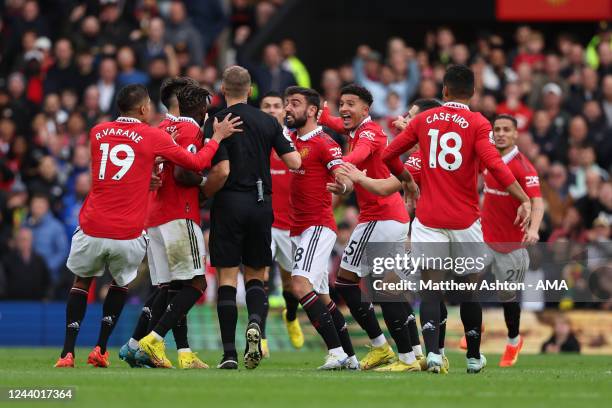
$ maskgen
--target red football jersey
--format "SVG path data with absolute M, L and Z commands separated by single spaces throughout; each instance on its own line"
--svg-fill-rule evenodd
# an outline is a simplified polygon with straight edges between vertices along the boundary
M 292 176 L 288 168 L 276 152 L 273 149 L 270 158 L 270 168 L 272 184 L 272 202 L 274 217 L 273 227 L 284 230 L 289 230 L 291 226 L 290 197 L 291 199 L 291 182 Z M 288 129 L 283 126 L 283 131 L 288 137 Z
M 367 176 L 374 179 L 384 179 L 389 177 L 390 171 L 382 160 L 382 154 L 387 144 L 387 138 L 382 128 L 368 116 L 357 128 L 349 133 L 349 153 L 344 157 L 344 161 L 351 162 L 359 169 L 365 171 Z M 394 193 L 385 197 L 379 196 L 369 192 L 359 185 L 355 185 L 355 190 L 360 211 L 359 219 L 360 223 L 372 221 L 393 220 L 406 224 L 409 220 L 409 216 L 399 193 Z M 331 117 L 327 108 L 325 108 L 319 122 L 339 132 L 345 132 L 340 119 Z
M 154 227 L 178 219 L 189 219 L 200 225 L 199 198 L 199 188 L 182 186 L 174 178 L 175 165 L 171 162 L 165 162 L 161 174 L 161 187 L 151 194 L 152 198 L 149 203 L 149 212 L 146 227 Z M 166 126 L 178 131 L 178 135 L 175 141 L 181 147 L 194 154 L 203 147 L 203 136 L 200 128 L 196 121 L 188 117 L 178 117 L 177 121 Z
M 179 119 L 173 115 L 169 113 L 165 113 L 165 117 L 157 126 L 157 128 L 165 131 L 169 133 L 172 133 L 175 129 L 175 122 Z
M 415 181 L 415 182 L 420 188 L 421 182 L 421 176 L 422 156 L 420 150 L 416 150 L 412 155 L 411 154 L 404 164 L 404 168 L 409 171 Z
M 384 152 L 383 159 L 394 174 L 399 176 L 405 170 L 399 156 L 419 142 L 422 159 L 420 195 L 416 211 L 416 215 L 421 223 L 432 228 L 455 229 L 466 229 L 481 216 L 478 203 L 477 178 L 480 160 L 505 189 L 516 180 L 502 160 L 492 141 L 490 123 L 479 113 L 470 111 L 467 105 L 448 101 L 443 107 L 431 109 L 418 115 L 410 121 L 409 125 L 391 143 Z
M 507 253 L 519 248 L 524 234 L 520 226 L 514 225 L 514 222 L 520 202 L 509 195 L 489 172 L 484 170 L 484 199 L 482 211 L 482 227 L 484 239 L 493 248 L 499 252 Z M 502 158 L 529 198 L 541 197 L 539 178 L 536 170 L 526 157 L 516 147 Z M 495 245 L 495 243 L 511 243 L 515 245 Z
M 199 171 L 210 166 L 211 160 L 218 148 L 218 143 L 211 141 L 197 154 L 190 153 L 175 143 L 167 133 L 152 127 L 133 118 L 119 117 L 116 121 L 101 123 L 90 130 L 90 144 L 92 163 L 92 187 L 82 207 L 79 218 L 80 226 L 85 233 L 90 236 L 123 240 L 137 238 L 143 231 L 147 213 L 148 191 L 155 157 L 160 156 L 190 170 Z
M 292 215 L 292 222 L 289 235 L 294 236 L 300 235 L 305 230 L 312 226 L 325 226 L 335 231 L 337 230 L 332 207 L 332 194 L 326 190 L 326 183 L 335 181 L 332 170 L 343 163 L 341 147 L 319 127 L 314 130 L 302 136 L 293 137 L 296 149 L 301 154 L 302 162 L 300 169 L 292 171 L 293 175 L 291 191 Z

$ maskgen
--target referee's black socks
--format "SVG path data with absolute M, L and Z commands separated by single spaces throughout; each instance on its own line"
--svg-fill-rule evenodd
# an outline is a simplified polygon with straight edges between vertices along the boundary
M 264 287 L 263 281 L 256 279 L 251 279 L 245 283 L 245 298 L 247 307 L 249 323 L 255 322 L 259 325 L 261 330 L 262 323 L 266 310 L 267 296 Z
M 237 292 L 236 288 L 228 285 L 218 287 L 217 300 L 217 311 L 222 342 L 224 352 L 224 356 L 229 357 L 237 358 L 237 355 L 235 343 L 235 336 L 237 320 L 236 291 Z

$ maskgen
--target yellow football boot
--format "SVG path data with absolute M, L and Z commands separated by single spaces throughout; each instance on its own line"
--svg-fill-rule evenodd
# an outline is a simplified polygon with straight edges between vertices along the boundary
M 304 336 L 301 327 L 297 318 L 292 321 L 288 321 L 286 318 L 286 309 L 284 309 L 282 313 L 282 318 L 285 323 L 289 337 L 290 341 L 294 348 L 298 349 L 302 347 L 304 343 Z
M 162 368 L 173 368 L 172 364 L 165 354 L 165 344 L 163 340 L 157 340 L 153 335 L 153 333 L 150 333 L 139 341 L 140 352 L 144 353 L 151 361 L 155 367 Z
M 198 358 L 196 353 L 192 351 L 185 351 L 183 352 L 178 352 L 178 362 L 179 368 L 184 369 L 206 369 L 210 367 L 207 364 Z
M 369 351 L 365 357 L 360 361 L 361 370 L 368 370 L 387 364 L 391 363 L 395 358 L 395 354 L 393 350 L 389 344 L 386 343 L 379 347 L 371 346 Z
M 373 371 L 380 372 L 414 372 L 421 371 L 421 365 L 419 360 L 415 360 L 412 364 L 408 364 L 400 360 L 382 367 L 375 368 Z

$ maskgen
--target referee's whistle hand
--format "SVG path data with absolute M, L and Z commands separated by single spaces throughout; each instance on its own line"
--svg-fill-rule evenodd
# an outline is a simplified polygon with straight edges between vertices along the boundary
M 238 115 L 232 118 L 232 114 L 228 113 L 222 121 L 220 121 L 216 118 L 214 119 L 213 126 L 214 133 L 212 139 L 218 142 L 222 141 L 224 139 L 229 137 L 235 133 L 243 132 L 241 131 L 243 130 L 239 128 L 243 123 Z

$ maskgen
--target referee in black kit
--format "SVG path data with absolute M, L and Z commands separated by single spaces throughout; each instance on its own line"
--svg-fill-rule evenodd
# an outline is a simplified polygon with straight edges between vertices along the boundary
M 237 280 L 240 264 L 244 266 L 246 301 L 249 318 L 246 334 L 247 345 L 244 356 L 245 368 L 256 368 L 262 357 L 260 342 L 261 334 L 260 325 L 267 301 L 263 283 L 265 268 L 272 265 L 271 244 L 271 229 L 273 221 L 271 194 L 270 156 L 272 147 L 290 169 L 298 169 L 301 165 L 300 155 L 295 150 L 291 141 L 284 136 L 281 127 L 275 118 L 247 104 L 251 86 L 251 79 L 247 70 L 239 66 L 233 66 L 224 70 L 221 89 L 228 107 L 214 115 L 221 119 L 230 113 L 241 118 L 243 132 L 223 140 L 213 160 L 213 164 L 204 187 L 206 197 L 214 196 L 211 212 L 210 255 L 212 264 L 218 270 L 218 298 L 217 309 L 224 353 L 218 368 L 227 369 L 237 369 L 237 353 L 235 345 L 235 335 L 237 320 L 236 293 Z M 205 134 L 212 134 L 212 117 L 205 124 Z

